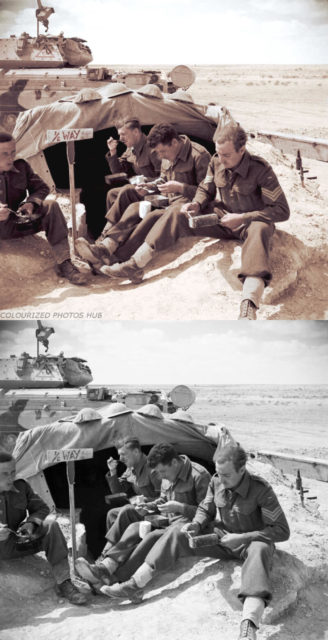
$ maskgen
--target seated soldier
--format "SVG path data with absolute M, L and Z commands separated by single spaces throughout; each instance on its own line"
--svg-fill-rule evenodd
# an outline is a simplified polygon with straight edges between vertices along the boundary
M 49 508 L 38 495 L 34 493 L 29 484 L 23 479 L 15 480 L 15 461 L 11 455 L 4 451 L 0 451 L 0 560 L 9 560 L 15 558 L 20 558 L 44 551 L 53 573 L 56 583 L 57 594 L 67 599 L 72 603 L 78 605 L 86 605 L 86 598 L 75 586 L 71 581 L 67 545 L 61 529 L 55 520 L 45 519 L 49 512 Z
M 106 270 L 100 269 L 104 263 L 110 264 L 113 252 L 119 259 L 126 259 L 127 254 L 131 255 L 140 246 L 148 232 L 155 223 L 164 213 L 168 214 L 172 211 L 180 211 L 181 206 L 192 198 L 195 194 L 198 186 L 205 177 L 210 159 L 210 155 L 204 147 L 197 143 L 192 141 L 186 135 L 179 135 L 176 128 L 170 124 L 162 123 L 153 127 L 148 136 L 148 144 L 161 160 L 161 172 L 159 181 L 155 181 L 155 185 L 161 195 L 166 196 L 168 204 L 167 208 L 158 208 L 149 213 L 142 222 L 139 213 L 139 207 L 140 201 L 147 192 L 147 184 L 139 186 L 140 197 L 127 207 L 117 223 L 109 229 L 106 225 L 105 237 L 100 238 L 96 245 L 90 245 L 83 238 L 79 243 L 79 253 L 98 270 L 106 274 Z M 117 249 L 122 244 L 122 255 Z
M 101 271 L 109 277 L 129 279 L 133 282 L 141 282 L 143 278 L 143 269 L 158 252 L 172 247 L 179 238 L 187 236 L 202 237 L 206 236 L 226 240 L 239 240 L 243 241 L 241 269 L 238 276 L 243 285 L 242 298 L 239 318 L 254 320 L 265 286 L 269 284 L 272 277 L 269 260 L 270 242 L 277 222 L 287 220 L 289 216 L 289 207 L 285 196 L 276 176 L 268 162 L 262 158 L 251 154 L 246 149 L 247 134 L 239 125 L 229 124 L 215 133 L 216 153 L 212 158 L 206 176 L 194 195 L 192 201 L 170 211 L 161 216 L 148 232 L 142 236 L 137 226 L 136 233 L 140 245 L 131 258 L 121 264 L 102 267 Z M 213 226 L 195 226 L 192 217 L 200 213 L 214 212 L 216 216 Z
M 17 238 L 45 231 L 47 239 L 52 248 L 53 253 L 57 263 L 57 274 L 67 279 L 73 284 L 82 285 L 87 283 L 86 276 L 81 273 L 71 261 L 69 245 L 67 224 L 60 208 L 56 201 L 43 202 L 49 192 L 49 188 L 38 175 L 34 173 L 30 165 L 23 159 L 15 160 L 16 152 L 16 145 L 12 136 L 7 133 L 0 132 L 0 240 Z M 24 217 L 22 225 L 16 212 Z
M 164 533 L 168 529 L 174 526 L 181 526 L 192 519 L 196 512 L 197 506 L 205 497 L 210 477 L 206 469 L 202 466 L 190 460 L 187 456 L 179 455 L 173 446 L 167 443 L 160 443 L 152 448 L 148 456 L 148 465 L 150 469 L 156 471 L 161 480 L 161 496 L 150 503 L 140 504 L 134 511 L 125 512 L 124 530 L 121 522 L 121 536 L 106 545 L 99 560 L 96 564 L 90 564 L 83 558 L 77 559 L 77 572 L 90 583 L 98 587 L 111 581 L 111 574 L 115 571 L 115 577 L 124 580 L 131 576 L 144 559 L 150 549 Z M 140 532 L 140 522 L 150 510 L 165 516 L 166 523 L 160 524 L 167 528 L 156 528 L 141 539 Z
M 133 496 L 138 496 L 140 502 L 146 502 L 158 497 L 160 490 L 161 482 L 156 472 L 149 467 L 147 463 L 147 457 L 142 451 L 140 441 L 132 436 L 127 436 L 117 447 L 119 458 L 126 466 L 126 471 L 118 478 L 117 471 L 118 461 L 111 458 L 107 461 L 109 471 L 106 475 L 106 479 L 109 485 L 112 494 L 120 493 L 122 492 L 126 493 L 126 499 L 122 501 L 123 506 L 114 507 L 108 511 L 107 518 L 107 533 L 106 538 L 111 544 L 115 544 L 120 538 L 126 527 L 126 521 L 131 522 L 131 511 L 135 520 L 142 520 L 143 518 L 134 508 L 132 505 L 126 503 L 130 498 L 133 503 Z
M 136 571 L 128 581 L 110 586 L 101 586 L 100 591 L 112 599 L 128 599 L 137 603 L 142 600 L 144 588 L 158 572 L 173 567 L 178 558 L 184 556 L 205 556 L 217 558 L 221 560 L 243 560 L 241 587 L 238 597 L 243 604 L 243 611 L 239 639 L 256 640 L 256 630 L 259 626 L 264 609 L 273 596 L 269 576 L 276 542 L 286 541 L 289 537 L 289 528 L 285 515 L 273 490 L 267 481 L 258 476 L 249 473 L 246 469 L 247 456 L 243 448 L 238 445 L 229 445 L 216 451 L 214 457 L 216 472 L 210 482 L 206 496 L 196 511 L 191 522 L 187 523 L 182 527 L 177 526 L 167 529 L 151 548 Z M 198 536 L 202 531 L 207 533 L 211 531 L 216 533 L 208 544 L 197 547 L 196 540 L 192 540 L 192 536 Z M 191 544 L 187 540 L 191 534 Z
M 112 174 L 124 172 L 128 178 L 138 175 L 151 179 L 159 177 L 160 167 L 160 162 L 154 150 L 149 147 L 146 135 L 142 132 L 140 121 L 132 116 L 125 118 L 117 128 L 120 141 L 126 145 L 127 149 L 119 158 L 117 154 L 118 140 L 111 138 L 107 139 L 108 152 L 106 156 Z M 108 191 L 106 202 L 107 211 L 106 216 L 107 222 L 100 236 L 97 241 L 97 245 L 91 245 L 91 247 L 97 246 L 100 254 L 102 248 L 106 247 L 109 230 L 120 220 L 127 207 L 134 202 L 138 203 L 143 200 L 144 192 L 137 184 L 127 184 L 123 186 L 112 188 Z M 81 256 L 88 259 L 88 244 L 84 238 L 78 238 L 77 243 L 77 248 Z

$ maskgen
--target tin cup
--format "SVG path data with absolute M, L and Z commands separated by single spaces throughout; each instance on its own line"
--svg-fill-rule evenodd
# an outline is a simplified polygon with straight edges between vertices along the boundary
M 139 217 L 143 220 L 146 216 L 151 210 L 151 202 L 147 201 L 141 201 L 139 204 Z
M 144 539 L 148 533 L 150 533 L 152 527 L 151 522 L 147 521 L 148 520 L 144 520 L 139 523 L 139 537 L 142 539 Z

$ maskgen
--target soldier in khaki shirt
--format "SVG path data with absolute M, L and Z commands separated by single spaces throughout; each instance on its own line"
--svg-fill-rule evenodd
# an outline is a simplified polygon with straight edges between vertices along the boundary
M 148 136 L 148 145 L 157 155 L 161 162 L 161 172 L 160 177 L 162 184 L 158 184 L 158 190 L 168 198 L 169 206 L 165 209 L 156 209 L 147 215 L 143 221 L 139 216 L 139 202 L 147 192 L 141 186 L 136 188 L 138 192 L 138 198 L 134 198 L 134 202 L 128 206 L 118 222 L 110 228 L 106 227 L 106 238 L 102 237 L 95 245 L 88 245 L 83 239 L 84 251 L 84 257 L 96 267 L 106 274 L 106 270 L 101 269 L 102 264 L 110 264 L 110 258 L 113 253 L 120 259 L 124 260 L 132 255 L 141 244 L 151 228 L 163 214 L 175 211 L 179 212 L 183 203 L 187 202 L 194 197 L 198 186 L 205 177 L 210 159 L 210 155 L 204 147 L 197 143 L 193 142 L 185 135 L 179 135 L 175 127 L 169 124 L 163 123 L 153 127 Z
M 156 252 L 172 246 L 181 236 L 208 236 L 225 240 L 236 239 L 243 241 L 241 270 L 238 276 L 243 284 L 240 318 L 256 319 L 256 313 L 264 288 L 269 282 L 272 276 L 269 263 L 269 245 L 274 229 L 274 223 L 288 219 L 289 215 L 288 203 L 276 176 L 271 167 L 264 159 L 250 154 L 246 149 L 247 134 L 239 125 L 230 124 L 215 133 L 216 153 L 212 158 L 205 178 L 198 188 L 191 202 L 183 205 L 180 210 L 169 211 L 158 220 L 144 239 L 144 243 L 128 262 L 121 264 L 103 268 L 107 275 L 118 278 L 128 278 L 135 282 L 141 282 L 143 275 L 143 268 Z M 212 226 L 193 229 L 191 217 L 201 213 L 215 212 L 219 220 Z

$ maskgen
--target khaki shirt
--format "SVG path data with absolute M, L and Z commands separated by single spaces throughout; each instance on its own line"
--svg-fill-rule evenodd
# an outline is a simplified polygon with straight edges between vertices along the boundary
M 183 463 L 181 470 L 173 483 L 167 480 L 162 480 L 160 497 L 157 503 L 162 503 L 174 500 L 183 503 L 183 510 L 181 514 L 176 514 L 168 515 L 170 523 L 176 520 L 187 519 L 191 520 L 195 514 L 198 506 L 205 497 L 210 479 L 210 475 L 206 469 L 199 464 L 192 461 L 186 456 L 180 455 L 179 457 Z
M 183 183 L 183 189 L 182 193 L 170 195 L 169 200 L 170 204 L 179 198 L 183 197 L 190 201 L 193 198 L 197 190 L 197 187 L 205 178 L 211 156 L 207 150 L 201 145 L 192 141 L 186 135 L 180 135 L 179 138 L 182 142 L 182 146 L 177 156 L 173 162 L 166 160 L 162 160 L 161 169 L 161 177 L 166 181 L 174 180 Z
M 122 172 L 126 172 L 129 177 L 133 175 L 143 175 L 151 178 L 158 177 L 160 172 L 161 163 L 155 151 L 148 146 L 146 134 L 142 134 L 140 142 L 135 147 L 127 148 L 125 152 L 119 157 L 117 155 L 111 156 L 109 152 L 105 155 L 112 173 Z
M 254 221 L 271 222 L 280 222 L 288 219 L 290 211 L 285 195 L 273 170 L 267 161 L 246 151 L 239 165 L 232 170 L 224 168 L 216 153 L 212 158 L 205 178 L 199 187 L 193 200 L 199 204 L 203 211 L 212 200 L 214 204 L 223 206 L 226 212 L 243 214 L 243 221 L 248 222 Z
M 216 473 L 211 479 L 206 497 L 199 507 L 193 521 L 199 523 L 203 529 L 210 521 L 219 520 L 223 525 L 224 529 L 231 533 L 252 533 L 250 541 L 257 540 L 271 543 L 287 540 L 289 536 L 289 528 L 286 518 L 278 500 L 270 484 L 262 478 L 246 471 L 241 483 L 233 490 L 227 490 L 221 483 Z

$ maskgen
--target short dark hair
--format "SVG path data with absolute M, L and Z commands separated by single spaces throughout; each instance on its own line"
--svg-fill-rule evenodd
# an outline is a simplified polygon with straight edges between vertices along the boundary
M 239 151 L 247 142 L 247 134 L 243 128 L 239 124 L 233 123 L 229 123 L 221 129 L 214 134 L 214 141 L 220 144 L 230 141 L 233 143 L 235 151 Z
M 0 464 L 3 463 L 9 462 L 14 460 L 13 456 L 8 452 L 4 450 L 0 450 Z
M 155 148 L 159 144 L 171 145 L 173 139 L 178 139 L 179 135 L 176 127 L 171 124 L 165 123 L 160 123 L 162 124 L 155 125 L 150 131 L 147 138 L 148 144 L 151 148 Z
M 241 467 L 245 466 L 247 459 L 247 455 L 244 449 L 239 445 L 228 445 L 216 451 L 213 457 L 214 462 L 223 463 L 228 461 L 232 461 L 235 471 L 239 471 Z
M 117 130 L 125 126 L 129 128 L 130 129 L 136 129 L 141 130 L 141 124 L 138 118 L 132 117 L 126 117 L 119 122 L 117 126 Z
M 2 143 L 14 141 L 14 139 L 12 135 L 6 132 L 0 132 L 0 144 Z
M 153 446 L 148 455 L 147 459 L 147 463 L 150 468 L 155 468 L 158 464 L 162 464 L 166 465 L 171 464 L 173 459 L 178 459 L 179 455 L 176 450 L 171 444 L 165 443 L 160 443 Z
M 120 441 L 118 443 L 116 448 L 119 449 L 126 447 L 129 449 L 137 449 L 141 452 L 141 446 L 140 441 L 136 438 L 132 436 L 128 436 L 126 437 Z

